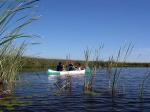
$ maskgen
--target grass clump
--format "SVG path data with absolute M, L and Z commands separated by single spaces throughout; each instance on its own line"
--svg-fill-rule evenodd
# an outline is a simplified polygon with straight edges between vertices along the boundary
M 113 96 L 115 96 L 117 83 L 120 75 L 123 68 L 124 63 L 125 63 L 128 57 L 131 53 L 133 48 L 133 45 L 131 44 L 129 44 L 128 47 L 126 47 L 120 48 L 115 59 L 114 56 L 111 56 L 108 61 L 107 66 L 107 70 L 109 81 L 109 87 L 111 90 L 112 97 Z M 118 67 L 119 64 L 119 69 Z
M 99 70 L 100 66 L 100 53 L 102 52 L 100 52 L 103 47 L 103 45 L 101 46 L 97 49 L 95 49 L 95 52 L 93 54 L 94 54 L 93 61 L 92 60 L 90 64 L 90 58 L 92 54 L 92 52 L 93 48 L 91 51 L 88 47 L 84 52 L 85 60 L 85 65 L 86 69 L 84 70 L 86 70 L 85 74 L 84 89 L 86 91 L 93 91 L 93 88 L 94 78 L 96 74 L 98 68 Z
M 37 0 L 14 0 L 2 0 L 4 1 L 0 1 L 0 84 L 2 84 L 0 93 L 6 89 L 12 89 L 12 84 L 15 80 L 18 72 L 21 68 L 22 64 L 21 62 L 22 56 L 26 46 L 25 42 L 22 42 L 18 44 L 16 44 L 16 39 L 30 37 L 32 37 L 32 35 L 28 35 L 24 33 L 22 33 L 22 30 L 28 25 L 37 19 L 36 17 L 30 14 L 27 14 L 23 11 L 27 11 L 29 9 L 33 8 L 35 2 L 39 1 Z
M 11 43 L 7 43 L 9 44 L 3 45 L 4 46 L 0 48 L 0 53 L 2 53 L 4 49 L 6 49 L 4 53 L 2 54 L 0 54 L 1 57 L 0 58 L 0 83 L 1 81 L 3 85 L 4 83 L 5 88 L 4 86 L 4 89 L 11 89 L 11 85 L 13 84 L 16 79 L 16 76 L 18 72 L 19 72 L 22 67 L 22 62 L 21 64 L 22 58 L 22 54 L 23 56 L 24 49 L 26 45 L 23 43 L 19 48 L 17 47 L 18 48 L 14 47 Z

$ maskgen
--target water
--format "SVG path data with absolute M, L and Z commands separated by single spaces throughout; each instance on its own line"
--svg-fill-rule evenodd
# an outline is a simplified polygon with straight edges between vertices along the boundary
M 149 112 L 150 110 L 150 79 L 148 79 L 145 83 L 144 93 L 144 97 L 142 101 L 139 97 L 139 86 L 141 83 L 144 77 L 146 72 L 150 71 L 150 68 L 127 68 L 122 71 L 117 84 L 118 84 L 116 90 L 116 96 L 112 98 L 108 85 L 108 77 L 105 70 L 102 70 L 98 72 L 95 78 L 94 85 L 93 90 L 94 88 L 95 93 L 94 95 L 90 94 L 85 94 L 83 91 L 83 84 L 84 80 L 83 76 L 78 76 L 72 77 L 72 91 L 71 93 L 67 92 L 61 95 L 56 95 L 53 93 L 57 90 L 56 89 L 53 83 L 57 81 L 55 77 L 48 79 L 46 72 L 32 73 L 24 73 L 20 75 L 20 81 L 17 82 L 14 89 L 13 95 L 2 100 L 0 100 L 0 111 L 1 112 L 1 110 L 6 111 L 12 111 L 16 112 L 18 111 L 23 112 L 21 111 L 36 112 L 58 112 L 62 111 L 67 112 L 78 112 L 80 111 L 85 112 L 89 111 L 90 112 L 101 112 L 99 111 L 105 112 L 114 111 L 114 112 L 118 111 L 131 112 L 135 111 L 138 112 Z

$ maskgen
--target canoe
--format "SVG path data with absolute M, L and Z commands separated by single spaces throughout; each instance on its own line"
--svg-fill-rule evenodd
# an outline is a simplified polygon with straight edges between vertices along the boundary
M 62 75 L 84 75 L 85 74 L 85 70 L 81 70 L 67 71 L 57 71 L 49 69 L 48 70 L 48 74 L 49 76 Z

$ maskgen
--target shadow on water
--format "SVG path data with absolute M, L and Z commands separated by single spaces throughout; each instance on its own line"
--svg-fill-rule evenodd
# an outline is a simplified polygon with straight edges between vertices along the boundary
M 108 88 L 108 79 L 106 75 L 105 74 L 105 70 L 103 71 L 98 72 L 95 78 L 95 80 L 93 88 L 94 91 L 92 93 L 86 92 L 83 91 L 84 77 L 82 76 L 73 76 L 71 80 L 71 84 L 72 88 L 71 93 L 64 92 L 60 95 L 55 95 L 54 93 L 56 92 L 56 88 L 54 84 L 59 78 L 63 79 L 66 77 L 54 77 L 48 78 L 47 74 L 46 72 L 30 73 L 24 73 L 20 75 L 20 80 L 16 83 L 13 95 L 4 99 L 0 100 L 0 109 L 4 111 L 35 111 L 33 112 L 42 111 L 52 111 L 50 112 L 57 111 L 68 111 L 66 112 L 73 111 L 93 111 L 91 112 L 98 111 L 122 111 L 131 112 L 135 111 L 137 112 L 150 111 L 150 84 L 150 80 L 147 80 L 147 82 L 145 88 L 144 95 L 143 99 L 139 99 L 139 85 L 143 78 L 144 74 L 147 69 L 143 68 L 129 68 L 125 70 L 124 70 L 121 75 L 118 83 L 116 95 L 112 97 L 110 88 Z

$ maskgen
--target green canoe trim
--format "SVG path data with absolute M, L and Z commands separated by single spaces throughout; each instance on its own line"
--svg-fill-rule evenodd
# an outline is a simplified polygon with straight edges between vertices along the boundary
M 48 72 L 48 75 L 60 75 L 60 72 Z

